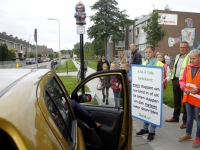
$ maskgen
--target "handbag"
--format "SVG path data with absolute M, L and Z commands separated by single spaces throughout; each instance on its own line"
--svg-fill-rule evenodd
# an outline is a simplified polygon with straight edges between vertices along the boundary
M 101 79 L 99 79 L 99 81 L 97 85 L 97 90 L 102 90 L 103 88 L 103 82 L 102 84 Z

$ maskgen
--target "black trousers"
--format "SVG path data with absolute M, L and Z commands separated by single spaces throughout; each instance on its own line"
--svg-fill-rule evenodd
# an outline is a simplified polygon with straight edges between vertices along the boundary
M 173 85 L 173 89 L 174 103 L 174 107 L 173 118 L 177 120 L 179 120 L 179 117 L 181 112 L 182 100 L 183 96 L 183 92 L 180 87 L 179 80 L 176 76 L 172 81 Z M 185 105 L 183 103 L 183 114 L 182 119 L 184 123 L 186 123 L 187 117 Z

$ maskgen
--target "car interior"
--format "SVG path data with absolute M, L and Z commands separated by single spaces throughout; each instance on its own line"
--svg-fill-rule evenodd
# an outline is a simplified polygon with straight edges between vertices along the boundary
M 83 109 L 87 111 L 96 122 L 101 124 L 101 127 L 92 128 L 85 122 L 81 119 L 77 118 L 78 125 L 82 132 L 84 139 L 85 145 L 87 150 L 113 150 L 118 149 L 120 134 L 122 129 L 124 116 L 124 104 L 123 99 L 125 94 L 121 94 L 125 92 L 122 85 L 119 97 L 114 98 L 112 89 L 110 88 L 109 94 L 110 94 L 108 99 L 109 103 L 107 104 L 103 103 L 102 100 L 103 98 L 101 89 L 95 94 L 90 91 L 87 86 L 89 84 L 93 84 L 94 80 L 99 80 L 99 76 L 91 78 L 89 76 L 86 82 L 80 83 L 71 95 L 71 99 L 75 100 Z M 58 83 L 57 78 L 52 78 L 47 84 L 45 90 L 44 96 L 45 98 L 45 102 L 50 114 L 56 125 L 68 143 L 74 143 L 73 122 L 73 118 L 69 108 L 69 100 L 64 93 L 65 93 Z M 71 145 L 72 147 L 75 145 Z

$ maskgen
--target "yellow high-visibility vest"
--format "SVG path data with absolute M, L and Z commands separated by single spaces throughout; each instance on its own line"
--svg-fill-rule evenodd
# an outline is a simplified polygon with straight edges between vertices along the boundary
M 156 64 L 156 66 L 163 66 L 164 64 L 162 62 L 158 61 Z M 147 64 L 147 60 L 145 61 L 144 61 L 142 65 L 146 65 Z
M 182 75 L 186 66 L 189 64 L 189 54 L 187 54 L 184 59 L 183 63 L 182 63 L 180 72 L 179 81 L 182 77 Z M 171 78 L 172 80 L 174 78 L 175 74 L 175 66 L 179 59 L 180 55 L 179 53 L 177 56 L 176 54 L 175 60 L 172 71 Z

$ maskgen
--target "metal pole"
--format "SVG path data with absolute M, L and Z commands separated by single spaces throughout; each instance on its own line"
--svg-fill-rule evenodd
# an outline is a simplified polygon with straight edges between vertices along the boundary
M 58 19 L 54 19 L 58 21 L 59 33 L 59 53 L 60 51 L 60 23 Z M 61 58 L 59 56 L 59 63 L 61 66 Z
M 36 44 L 36 64 L 38 70 L 38 62 L 37 49 L 37 41 Z
M 58 19 L 48 18 L 48 20 L 57 20 L 58 21 L 59 33 L 59 53 L 60 51 L 60 23 Z M 59 62 L 61 65 L 61 58 L 59 56 Z
M 81 64 L 80 68 L 81 66 L 81 82 L 84 78 L 84 58 L 83 45 L 83 34 L 80 34 L 80 54 Z M 82 94 L 85 94 L 85 89 L 83 85 L 82 90 Z

